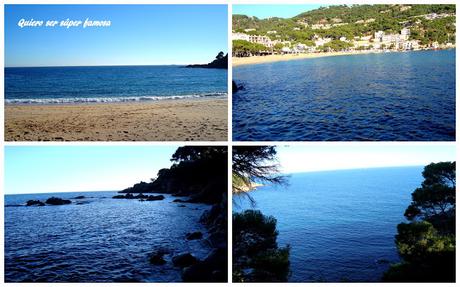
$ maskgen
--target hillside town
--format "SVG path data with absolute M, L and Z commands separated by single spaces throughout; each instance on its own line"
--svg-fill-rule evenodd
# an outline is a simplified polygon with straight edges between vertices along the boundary
M 383 30 L 369 31 L 363 34 L 357 33 L 353 35 L 344 33 L 343 35 L 328 36 L 325 30 L 336 29 L 337 31 L 349 27 L 359 27 L 361 24 L 365 26 L 376 21 L 374 18 L 365 19 L 361 19 L 351 23 L 344 22 L 339 18 L 327 19 L 329 20 L 322 19 L 315 23 L 310 23 L 303 19 L 297 19 L 294 27 L 291 28 L 293 35 L 297 35 L 303 31 L 309 31 L 310 39 L 306 41 L 299 41 L 293 37 L 286 37 L 286 31 L 279 31 L 275 30 L 265 31 L 259 31 L 255 28 L 233 30 L 232 37 L 234 49 L 232 54 L 237 57 L 243 57 L 257 55 L 313 53 L 340 51 L 341 52 L 366 51 L 373 52 L 404 51 L 436 49 L 446 49 L 455 47 L 455 32 L 451 35 L 448 34 L 447 39 L 442 41 L 421 41 L 419 37 L 414 37 L 411 32 L 423 21 L 429 22 L 435 20 L 449 17 L 456 19 L 453 13 L 431 13 L 423 15 L 418 15 L 409 20 L 398 23 L 403 27 L 397 32 L 390 30 Z M 455 20 L 452 24 L 455 30 Z

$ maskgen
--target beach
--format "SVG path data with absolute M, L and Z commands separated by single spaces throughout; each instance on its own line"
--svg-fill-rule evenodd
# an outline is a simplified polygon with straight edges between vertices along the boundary
M 187 141 L 193 140 L 204 141 L 223 141 L 227 139 L 227 98 L 212 99 L 172 100 L 149 102 L 84 104 L 34 105 L 5 105 L 5 141 Z
M 262 56 L 240 57 L 232 57 L 232 66 L 236 66 L 256 64 L 285 61 L 296 60 L 311 58 L 316 58 L 334 56 L 352 55 L 361 54 L 378 53 L 382 52 L 366 51 L 354 51 L 350 52 L 332 52 L 316 53 L 294 54 L 289 54 L 279 55 L 281 54 L 273 55 Z

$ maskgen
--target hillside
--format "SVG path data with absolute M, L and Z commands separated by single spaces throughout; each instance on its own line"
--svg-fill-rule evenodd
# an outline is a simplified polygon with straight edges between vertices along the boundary
M 272 40 L 287 41 L 306 44 L 308 46 L 313 46 L 312 41 L 317 38 L 330 38 L 336 41 L 342 37 L 351 40 L 355 37 L 373 36 L 376 31 L 383 31 L 389 33 L 398 33 L 404 28 L 411 28 L 410 40 L 418 40 L 422 46 L 434 42 L 441 44 L 449 42 L 455 44 L 455 5 L 342 5 L 321 8 L 303 13 L 289 19 L 275 18 L 260 19 L 243 15 L 233 15 L 233 31 L 253 35 L 263 35 L 268 37 Z

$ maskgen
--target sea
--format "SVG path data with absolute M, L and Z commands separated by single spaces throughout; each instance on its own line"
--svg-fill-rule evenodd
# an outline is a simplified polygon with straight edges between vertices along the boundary
M 245 88 L 233 95 L 233 139 L 239 141 L 363 141 L 455 141 L 455 49 L 449 50 L 431 51 L 396 52 L 325 57 L 233 67 L 233 80 Z
M 38 67 L 16 68 L 5 68 L 5 104 L 58 104 L 124 102 L 132 102 L 219 97 L 227 97 L 227 71 L 223 69 L 187 68 L 183 66 L 96 66 L 92 67 Z
M 404 212 L 411 201 L 411 193 L 421 184 L 423 167 L 397 167 L 314 172 L 293 174 L 288 176 L 288 186 L 264 186 L 250 193 L 257 205 L 252 207 L 244 196 L 234 196 L 233 205 L 234 213 L 247 209 L 259 209 L 266 215 L 274 216 L 277 220 L 278 238 L 279 246 L 291 245 L 289 282 L 379 282 L 390 265 L 400 261 L 394 241 L 398 224 L 405 221 Z
M 182 203 L 187 207 L 181 207 L 176 203 L 172 203 L 173 197 L 166 195 L 164 200 L 143 202 L 133 199 L 112 199 L 116 192 L 67 192 L 63 193 L 5 195 L 5 222 L 4 226 L 5 282 L 181 282 L 181 269 L 173 266 L 170 260 L 172 256 L 182 252 L 189 252 L 201 260 L 212 250 L 203 240 L 186 241 L 185 236 L 187 232 L 201 231 L 206 236 L 206 228 L 198 222 L 201 214 L 211 207 L 203 204 Z M 23 206 L 27 200 L 39 200 L 43 201 L 52 196 L 73 200 L 71 204 L 58 206 Z M 149 263 L 149 256 L 154 250 L 170 250 L 170 255 L 164 255 L 167 263 L 161 266 L 156 266 Z M 72 199 L 83 194 L 84 199 Z

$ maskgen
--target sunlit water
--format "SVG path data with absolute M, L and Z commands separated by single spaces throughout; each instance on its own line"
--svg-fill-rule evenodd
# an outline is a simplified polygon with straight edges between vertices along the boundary
M 227 70 L 221 69 L 187 68 L 180 66 L 96 66 L 94 67 L 48 67 L 26 68 L 5 68 L 5 103 L 10 104 L 51 104 L 74 103 L 123 102 L 148 101 L 218 97 L 225 97 L 227 93 Z
M 141 202 L 137 200 L 111 199 L 115 192 L 88 192 L 83 193 L 64 193 L 17 195 L 5 195 L 5 282 L 34 281 L 59 282 L 99 282 L 130 281 L 153 282 L 181 281 L 181 269 L 172 266 L 170 256 L 183 252 L 190 252 L 202 260 L 211 249 L 203 240 L 186 241 L 184 236 L 188 232 L 199 231 L 206 233 L 205 227 L 197 222 L 203 211 L 209 209 L 208 205 L 186 203 L 187 207 L 179 207 L 177 203 L 170 203 L 175 198 L 168 195 L 161 201 Z M 29 199 L 45 200 L 52 196 L 68 199 L 83 194 L 87 199 L 78 200 L 72 199 L 72 204 L 59 206 L 8 206 L 26 203 Z M 149 263 L 149 253 L 160 248 L 171 251 L 171 255 L 165 256 L 167 264 L 160 266 L 155 266 Z M 85 204 L 76 205 L 77 201 Z
M 233 79 L 245 89 L 233 94 L 233 140 L 283 141 L 296 140 L 401 140 L 426 141 L 455 140 L 455 49 L 442 51 L 423 51 L 399 53 L 387 53 L 328 57 L 233 67 Z
M 257 204 L 256 209 L 260 209 L 264 214 L 276 217 L 279 232 L 278 241 L 281 247 L 288 244 L 292 247 L 290 256 L 291 274 L 289 281 L 300 282 L 322 281 L 331 282 L 345 281 L 358 282 L 380 281 L 383 274 L 391 264 L 399 261 L 394 239 L 397 225 L 405 220 L 403 214 L 411 200 L 411 193 L 422 181 L 422 167 L 409 167 L 405 168 L 386 168 L 320 172 L 293 174 L 289 179 L 289 187 L 261 187 L 251 193 Z M 237 206 L 233 211 L 240 211 L 251 207 L 245 197 L 235 197 L 234 202 Z

